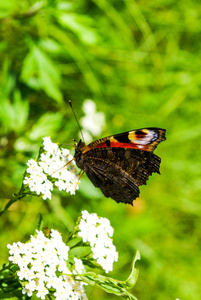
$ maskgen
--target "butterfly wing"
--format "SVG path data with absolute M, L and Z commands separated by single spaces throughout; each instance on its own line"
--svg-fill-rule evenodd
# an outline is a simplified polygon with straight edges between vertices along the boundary
M 131 204 L 134 199 L 139 196 L 139 189 L 137 183 L 133 177 L 126 172 L 119 166 L 113 162 L 100 158 L 94 157 L 93 155 L 86 158 L 85 161 L 85 171 L 87 175 L 92 182 L 96 187 L 100 188 L 104 195 L 113 199 L 117 202 L 122 202 Z
M 105 148 L 109 147 L 116 148 L 129 148 L 147 151 L 149 152 L 153 152 L 154 150 L 160 142 L 165 140 L 165 134 L 166 130 L 159 128 L 143 128 L 138 130 L 130 131 L 126 132 L 103 138 L 102 138 L 91 143 L 87 146 L 86 147 L 83 153 L 95 148 Z
M 132 201 L 139 196 L 139 190 L 138 186 L 145 184 L 149 177 L 154 172 L 159 173 L 160 162 L 160 158 L 153 153 L 154 150 L 161 141 L 165 140 L 165 130 L 158 128 L 144 128 L 107 137 L 95 141 L 86 146 L 81 140 L 78 144 L 75 153 L 75 159 L 77 166 L 84 171 L 95 186 L 101 189 L 104 195 L 113 199 L 117 202 L 122 202 L 132 204 Z
M 117 202 L 120 202 L 132 204 L 133 200 L 139 196 L 139 190 L 138 186 L 145 184 L 149 176 L 154 172 L 159 173 L 160 158 L 154 154 L 140 150 L 120 148 L 109 148 L 96 149 L 96 148 L 87 152 L 84 156 L 84 170 L 89 178 L 96 187 L 100 188 L 106 197 L 110 197 Z

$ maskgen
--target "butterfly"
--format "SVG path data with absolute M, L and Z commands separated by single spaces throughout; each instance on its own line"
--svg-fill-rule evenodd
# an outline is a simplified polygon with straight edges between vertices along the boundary
M 154 128 L 144 128 L 105 137 L 97 140 L 87 145 L 81 140 L 77 144 L 75 147 L 75 153 L 74 157 L 77 167 L 84 171 L 95 187 L 100 188 L 105 197 L 109 197 L 113 199 L 118 203 L 121 202 L 133 205 L 133 200 L 140 196 L 139 186 L 144 185 L 153 172 L 160 173 L 159 169 L 161 160 L 158 156 L 153 153 L 158 144 L 166 139 L 165 135 L 166 129 Z

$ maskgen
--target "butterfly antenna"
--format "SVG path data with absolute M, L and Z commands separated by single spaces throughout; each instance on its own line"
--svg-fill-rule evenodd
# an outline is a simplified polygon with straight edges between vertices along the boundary
M 71 99 L 70 101 L 69 99 L 69 104 L 71 108 L 77 123 L 82 137 L 83 141 L 85 142 L 82 130 L 77 118 L 73 108 L 72 105 Z

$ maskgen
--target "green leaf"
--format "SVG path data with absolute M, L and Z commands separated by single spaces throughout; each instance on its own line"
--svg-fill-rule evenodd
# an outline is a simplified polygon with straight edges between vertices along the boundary
M 130 275 L 126 281 L 125 280 L 125 284 L 126 284 L 128 288 L 132 288 L 136 283 L 138 277 L 139 271 L 140 270 L 135 268 L 135 264 L 137 260 L 140 260 L 140 253 L 137 249 L 135 256 L 133 260 L 132 266 L 132 270 Z
M 42 39 L 40 42 L 40 47 L 44 50 L 49 53 L 53 53 L 55 55 L 61 52 L 62 50 L 62 49 L 61 45 L 57 42 L 50 38 L 45 38 L 47 39 Z
M 14 99 L 13 103 L 11 102 L 7 99 L 2 99 L 1 102 L 0 118 L 1 122 L 8 130 L 12 130 L 16 132 L 17 132 L 21 131 L 24 127 L 28 118 L 29 110 L 29 103 L 26 101 L 22 100 L 21 95 L 19 90 L 15 90 L 14 95 Z
M 60 13 L 58 16 L 58 22 L 64 27 L 69 29 L 75 33 L 81 41 L 87 44 L 94 44 L 97 42 L 98 38 L 97 34 L 94 29 L 88 26 L 92 23 L 92 19 L 91 18 L 87 16 L 83 16 L 78 14 L 72 13 Z
M 24 82 L 31 87 L 35 89 L 43 89 L 47 95 L 51 97 L 58 102 L 61 103 L 63 102 L 62 95 L 60 89 L 60 74 L 55 64 L 51 61 L 50 57 L 45 54 L 40 48 L 35 45 L 33 45 L 30 51 L 24 60 L 22 70 L 21 77 Z
M 34 125 L 32 128 L 31 132 L 29 133 L 29 137 L 31 140 L 35 140 L 46 136 L 49 136 L 60 126 L 62 118 L 62 116 L 59 111 L 58 113 L 47 113 L 42 116 Z
M 4 264 L 0 270 L 0 299 L 5 299 L 17 297 L 17 299 L 21 299 L 23 300 L 27 299 L 27 296 L 23 295 L 21 289 L 22 291 L 22 287 L 16 275 L 15 274 L 18 269 L 19 268 L 15 265 L 9 264 Z
M 127 280 L 123 281 L 121 281 L 108 277 L 91 272 L 88 272 L 84 274 L 79 274 L 79 276 L 81 276 L 83 281 L 89 284 L 97 287 L 102 289 L 108 293 L 116 294 L 116 295 L 129 299 L 137 299 L 135 296 L 128 292 L 128 289 L 131 289 L 135 284 L 137 280 L 139 271 L 135 267 L 135 265 L 136 261 L 140 259 L 140 254 L 138 250 L 137 249 L 132 265 L 132 270 L 130 275 Z

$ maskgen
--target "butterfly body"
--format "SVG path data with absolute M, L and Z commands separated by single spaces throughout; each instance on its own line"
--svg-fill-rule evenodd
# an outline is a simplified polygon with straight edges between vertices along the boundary
M 139 186 L 145 184 L 149 176 L 154 172 L 160 173 L 159 170 L 161 159 L 153 153 L 154 150 L 161 141 L 165 140 L 165 130 L 158 128 L 145 128 L 106 137 L 95 141 L 87 145 L 80 140 L 77 145 L 75 151 L 75 160 L 78 167 L 84 171 L 95 186 L 101 189 L 101 190 L 106 197 L 110 197 L 117 202 L 127 203 L 132 205 L 134 200 L 139 196 Z

